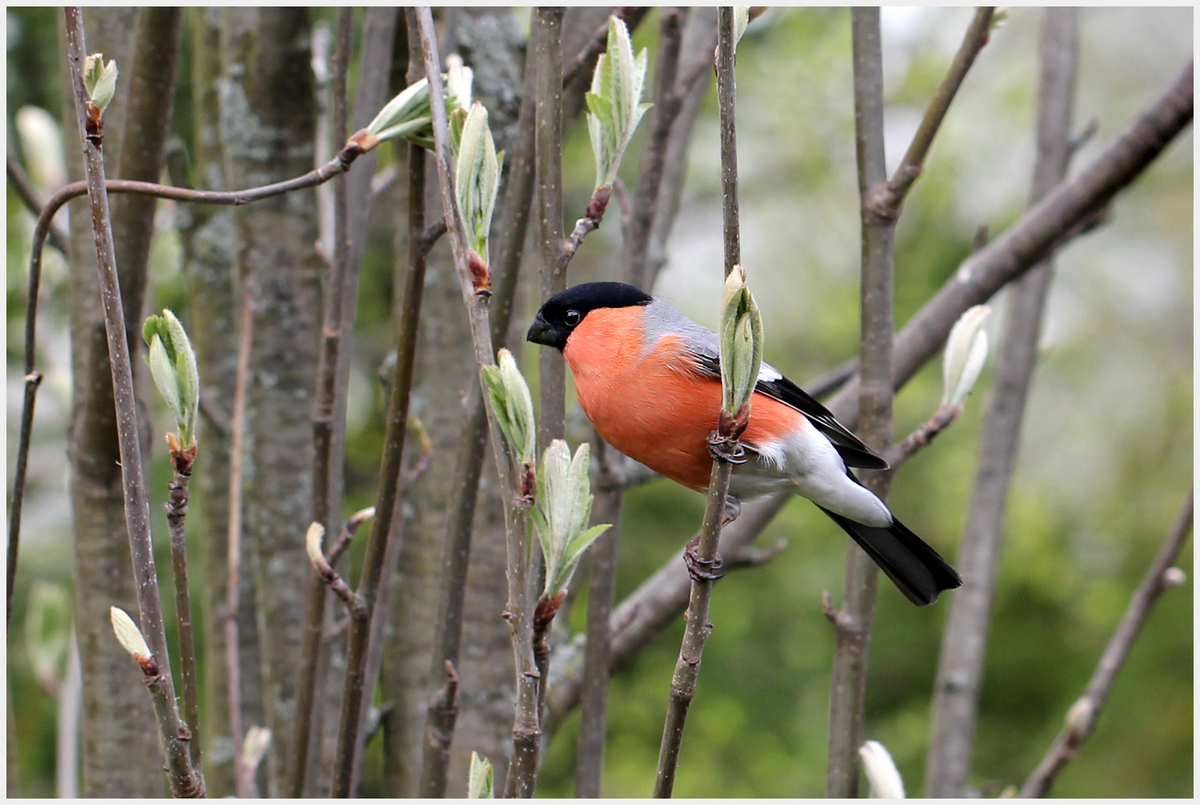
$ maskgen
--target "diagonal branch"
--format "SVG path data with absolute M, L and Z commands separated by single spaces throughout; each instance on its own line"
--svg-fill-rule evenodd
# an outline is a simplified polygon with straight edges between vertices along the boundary
M 1065 726 L 1046 755 L 1021 790 L 1021 797 L 1042 797 L 1047 795 L 1058 774 L 1075 755 L 1082 744 L 1093 733 L 1116 676 L 1159 597 L 1169 587 L 1182 583 L 1181 572 L 1172 567 L 1193 524 L 1194 491 L 1188 497 L 1171 532 L 1167 536 L 1146 575 L 1133 596 L 1128 607 L 1104 652 L 1082 696 L 1068 712 Z

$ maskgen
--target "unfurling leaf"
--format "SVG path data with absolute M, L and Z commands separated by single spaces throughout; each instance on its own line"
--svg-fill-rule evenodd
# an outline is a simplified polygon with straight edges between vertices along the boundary
M 639 122 L 650 105 L 641 103 L 647 65 L 647 52 L 645 48 L 634 57 L 632 45 L 625 23 L 614 16 L 609 18 L 607 51 L 598 58 L 590 90 L 586 96 L 588 111 L 588 128 L 596 164 L 596 187 L 608 186 L 614 182 L 625 150 Z
M 115 61 L 111 60 L 105 65 L 102 52 L 86 56 L 83 73 L 83 79 L 88 96 L 97 107 L 102 111 L 110 104 L 114 96 L 118 74 L 118 69 Z
M 506 348 L 498 351 L 498 365 L 483 367 L 483 378 L 489 400 L 504 438 L 515 454 L 516 459 L 520 464 L 532 465 L 535 459 L 536 421 L 534 417 L 532 400 L 528 387 L 511 353 Z
M 490 761 L 473 751 L 471 758 L 469 770 L 468 798 L 494 798 L 493 784 L 494 776 L 494 770 Z
M 610 526 L 601 524 L 588 529 L 593 500 L 588 475 L 590 448 L 586 443 L 580 445 L 573 458 L 566 441 L 555 439 L 544 453 L 542 469 L 538 476 L 537 506 L 530 514 L 542 548 L 546 571 L 545 596 L 551 597 L 566 588 L 585 550 Z

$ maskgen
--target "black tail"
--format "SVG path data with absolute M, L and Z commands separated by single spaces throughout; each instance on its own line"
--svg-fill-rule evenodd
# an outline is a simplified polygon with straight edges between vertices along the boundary
M 941 591 L 960 587 L 962 583 L 960 576 L 937 552 L 896 519 L 889 527 L 873 527 L 856 522 L 821 507 L 823 511 L 851 536 L 855 541 L 888 576 L 908 599 L 918 606 L 933 604 Z

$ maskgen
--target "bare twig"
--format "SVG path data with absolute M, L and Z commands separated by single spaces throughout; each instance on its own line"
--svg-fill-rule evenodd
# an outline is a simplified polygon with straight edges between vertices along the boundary
M 113 244 L 112 228 L 104 182 L 104 166 L 97 123 L 102 126 L 102 114 L 87 96 L 82 76 L 86 51 L 80 8 L 67 7 L 65 14 L 69 59 L 80 137 L 83 144 L 87 181 L 95 239 L 117 417 L 126 516 L 143 634 L 164 673 L 146 674 L 167 759 L 168 777 L 175 796 L 203 796 L 204 780 L 193 765 L 187 745 L 190 736 L 179 715 L 175 699 L 150 534 L 148 496 L 141 451 L 129 349 Z
M 627 260 L 626 281 L 640 288 L 649 290 L 647 266 L 650 236 L 657 216 L 658 201 L 672 128 L 683 106 L 686 90 L 678 87 L 676 78 L 679 65 L 683 28 L 687 14 L 687 9 L 671 8 L 661 12 L 658 61 L 656 67 L 652 118 L 640 161 L 637 186 L 634 193 L 633 211 L 626 239 Z
M 194 449 L 177 449 L 178 443 L 170 440 L 174 477 L 170 485 L 168 499 L 165 505 L 171 548 L 173 576 L 176 604 L 176 616 L 180 655 L 180 670 L 184 707 L 184 716 L 192 736 L 189 745 L 193 763 L 197 769 L 201 768 L 201 742 L 199 700 L 195 648 L 187 567 L 185 518 L 187 513 L 189 494 L 188 488 L 195 454 Z
M 227 596 L 224 616 L 225 658 L 228 679 L 229 721 L 232 742 L 235 792 L 239 798 L 256 797 L 253 771 L 244 764 L 242 748 L 243 736 L 242 724 L 240 643 L 238 615 L 240 611 L 240 572 L 242 521 L 243 473 L 245 446 L 246 406 L 251 344 L 253 333 L 256 284 L 248 280 L 243 291 L 243 303 L 240 327 L 232 421 L 229 476 L 227 557 Z
M 330 532 L 335 528 L 334 520 L 340 520 L 340 512 L 332 511 L 331 481 L 339 355 L 341 344 L 341 316 L 350 254 L 347 227 L 347 187 L 344 179 L 332 184 L 332 219 L 333 261 L 325 299 L 312 418 L 314 444 L 311 519 Z M 296 693 L 295 731 L 287 786 L 291 797 L 303 796 L 308 763 L 316 682 L 321 650 L 320 634 L 326 611 L 325 587 L 329 587 L 340 595 L 339 589 L 319 569 L 309 586 L 308 607 Z M 339 140 L 345 136 L 348 127 L 347 94 L 349 60 L 352 43 L 353 8 L 343 7 L 339 13 L 336 50 L 331 70 L 332 118 L 333 137 Z
M 539 191 L 539 225 L 538 236 L 541 266 L 540 294 L 544 300 L 565 289 L 567 264 L 577 247 L 563 246 L 562 153 L 562 77 L 560 67 L 562 60 L 562 22 L 564 11 L 562 7 L 537 8 L 531 39 L 531 58 L 535 71 L 537 110 L 536 135 L 536 180 Z M 537 442 L 544 448 L 554 439 L 563 437 L 565 410 L 565 362 L 557 350 L 540 350 L 538 354 L 539 406 Z
M 671 797 L 687 713 L 694 694 L 704 647 L 712 628 L 708 615 L 714 576 L 695 573 L 693 577 L 685 620 L 685 630 L 670 689 L 670 698 L 659 755 L 654 790 L 654 797 Z M 734 123 L 736 98 L 734 12 L 731 7 L 720 7 L 718 14 L 717 83 L 721 136 L 721 159 L 723 192 L 724 272 L 726 278 L 740 261 L 740 239 L 738 218 L 736 136 Z M 699 567 L 714 570 L 720 567 L 717 551 L 733 464 L 714 455 L 703 523 L 695 545 L 695 562 Z M 714 434 L 730 454 L 738 449 L 738 437 L 746 425 L 742 417 L 749 410 L 744 407 L 734 418 L 721 411 L 719 432 Z
M 366 619 L 369 614 L 366 601 L 359 595 L 355 593 L 341 576 L 331 565 L 323 552 L 316 550 L 310 554 L 310 563 L 324 584 L 341 599 L 353 620 L 359 620 Z M 321 524 L 314 521 L 309 527 L 308 538 L 319 541 L 323 538 L 325 529 Z
M 1011 285 L 1002 345 L 996 366 L 994 387 L 984 421 L 975 486 L 956 562 L 965 584 L 952 600 L 943 638 L 935 691 L 930 749 L 927 757 L 926 794 L 939 797 L 964 795 L 968 784 L 975 734 L 977 707 L 997 572 L 1004 539 L 1004 516 L 1029 387 L 1036 363 L 1043 308 L 1053 270 L 1052 258 L 1047 258 Z M 1046 9 L 1041 44 L 1041 72 L 1038 96 L 1037 151 L 1030 202 L 1034 204 L 1066 176 L 1071 153 L 1072 126 L 1078 47 L 1078 13 L 1077 9 Z
M 415 360 L 415 348 L 425 276 L 424 224 L 424 153 L 418 146 L 409 148 L 410 207 L 409 274 L 398 334 L 396 363 L 393 372 L 387 417 L 384 453 L 381 463 L 375 513 L 358 591 L 366 606 L 365 613 L 352 613 L 345 691 L 339 737 L 338 761 L 334 778 L 334 796 L 350 797 L 367 691 L 367 658 L 371 633 L 371 621 L 376 615 L 378 593 L 390 542 L 397 538 L 392 528 L 395 505 L 400 483 Z M 434 106 L 441 109 L 444 118 L 444 107 L 435 101 Z
M 1180 571 L 1172 567 L 1192 527 L 1194 510 L 1194 492 L 1190 492 L 1171 532 L 1167 536 L 1147 573 L 1132 597 L 1123 617 L 1107 646 L 1082 696 L 1069 710 L 1064 728 L 1034 772 L 1022 787 L 1021 797 L 1042 797 L 1048 794 L 1058 774 L 1077 753 L 1079 748 L 1093 733 L 1116 677 L 1159 597 L 1167 588 L 1181 582 Z
M 581 702 L 581 719 L 576 754 L 576 796 L 580 798 L 600 798 L 607 725 L 607 707 L 610 670 L 611 640 L 610 620 L 616 584 L 616 563 L 624 483 L 622 458 L 595 432 L 593 442 L 598 468 L 594 475 L 592 485 L 596 493 L 592 518 L 594 523 L 609 523 L 613 525 L 589 549 L 588 608 Z
M 867 200 L 877 214 L 888 216 L 898 215 L 906 195 L 922 171 L 923 164 L 939 127 L 957 91 L 978 54 L 987 43 L 994 7 L 978 8 L 961 45 L 941 83 L 930 102 L 914 138 L 890 181 L 873 189 L 872 197 Z
M 40 216 L 43 206 L 40 196 L 27 175 L 10 151 L 6 156 L 7 175 L 23 202 L 36 219 Z M 49 229 L 49 243 L 65 255 L 69 255 L 68 248 L 69 239 L 60 227 L 52 224 Z
M 871 206 L 871 195 L 886 182 L 883 122 L 882 52 L 878 8 L 856 8 L 851 11 L 853 52 L 856 141 L 862 235 L 862 250 L 859 433 L 870 447 L 881 451 L 891 440 L 892 387 L 891 378 L 893 320 L 893 270 L 895 217 L 881 214 Z M 835 613 L 827 600 L 826 613 L 835 627 L 836 644 L 832 675 L 826 797 L 853 797 L 857 795 L 859 761 L 871 631 L 879 569 L 858 545 L 850 542 L 841 609 Z M 863 483 L 882 499 L 887 495 L 888 477 L 879 473 L 863 473 Z

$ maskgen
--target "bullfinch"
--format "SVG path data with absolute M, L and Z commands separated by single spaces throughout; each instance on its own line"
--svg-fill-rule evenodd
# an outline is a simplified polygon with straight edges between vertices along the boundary
M 572 372 L 579 404 L 598 432 L 612 447 L 664 476 L 699 492 L 707 489 L 712 464 L 707 437 L 717 426 L 722 397 L 717 334 L 635 287 L 614 281 L 579 284 L 552 297 L 541 307 L 526 336 L 529 341 L 559 349 Z M 961 586 L 960 576 L 928 545 L 896 519 L 880 499 L 859 483 L 849 468 L 886 469 L 888 465 L 818 402 L 764 362 L 752 397 L 749 424 L 740 439 L 749 460 L 733 468 L 729 492 L 732 503 L 785 488 L 814 502 L 858 543 L 910 600 L 919 606 L 933 604 L 941 591 Z

